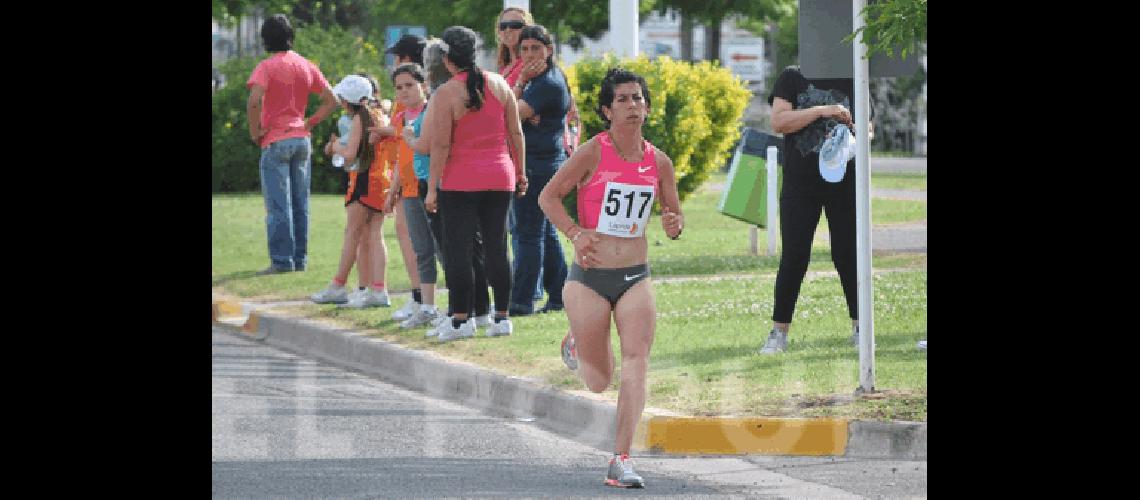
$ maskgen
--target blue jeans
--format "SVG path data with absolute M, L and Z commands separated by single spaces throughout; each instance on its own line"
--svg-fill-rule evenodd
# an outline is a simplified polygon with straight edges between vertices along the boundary
M 306 263 L 309 216 L 309 200 L 311 180 L 311 142 L 308 136 L 277 141 L 262 149 L 259 165 L 262 191 L 266 210 L 266 226 L 269 256 L 273 267 L 280 271 L 305 270 Z
M 511 253 L 514 259 L 512 262 L 512 273 L 516 272 L 518 266 L 519 244 L 518 237 L 516 231 L 516 221 L 514 209 L 515 198 L 512 197 L 511 208 L 508 212 L 508 220 L 509 230 L 511 237 Z M 540 268 L 538 281 L 536 284 L 533 300 L 541 300 L 543 296 L 543 290 L 541 281 L 542 275 L 542 271 Z
M 541 278 L 541 285 L 549 295 L 548 304 L 562 306 L 562 291 L 568 272 L 560 241 L 553 225 L 545 216 L 538 204 L 538 196 L 554 175 L 554 171 L 539 173 L 528 173 L 529 185 L 525 196 L 514 200 L 512 207 L 516 221 L 515 236 L 518 242 L 517 266 L 515 270 L 511 297 L 512 307 L 533 312 L 533 293 Z

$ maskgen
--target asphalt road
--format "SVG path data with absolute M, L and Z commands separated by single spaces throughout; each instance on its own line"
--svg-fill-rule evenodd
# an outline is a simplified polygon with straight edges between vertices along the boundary
M 615 495 L 661 498 L 722 498 L 726 496 L 772 498 L 926 497 L 926 461 L 858 460 L 839 457 L 721 457 L 701 458 L 634 456 L 634 463 L 648 484 L 645 490 L 619 490 L 602 485 L 608 454 L 538 428 L 532 423 L 493 415 L 411 392 L 375 379 L 281 351 L 215 328 L 212 335 L 212 489 L 214 498 L 255 497 L 353 498 L 460 497 L 590 497 Z

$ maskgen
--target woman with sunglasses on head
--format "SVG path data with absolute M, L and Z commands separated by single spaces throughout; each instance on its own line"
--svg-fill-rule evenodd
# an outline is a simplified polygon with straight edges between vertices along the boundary
M 562 166 L 539 195 L 539 203 L 549 220 L 572 240 L 576 255 L 563 291 L 566 310 L 577 351 L 580 377 L 592 392 L 603 392 L 611 382 L 614 366 L 610 337 L 611 320 L 616 326 L 620 342 L 621 366 L 614 451 L 604 483 L 616 487 L 644 487 L 644 480 L 634 471 L 628 456 L 644 405 L 649 355 L 655 332 L 656 308 L 649 275 L 646 227 L 655 198 L 662 208 L 661 222 L 667 237 L 678 239 L 684 226 L 672 160 L 642 137 L 642 127 L 649 113 L 650 94 L 645 78 L 617 67 L 607 72 L 600 89 L 598 111 L 608 128 L 580 146 Z M 574 223 L 563 204 L 563 198 L 577 187 L 578 224 Z

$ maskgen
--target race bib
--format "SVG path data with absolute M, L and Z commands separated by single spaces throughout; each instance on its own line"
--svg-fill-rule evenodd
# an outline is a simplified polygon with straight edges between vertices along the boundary
M 605 187 L 602 204 L 596 229 L 596 233 L 628 238 L 641 237 L 644 233 L 645 226 L 650 216 L 655 191 L 655 187 L 651 185 L 636 185 L 613 182 L 608 182 Z

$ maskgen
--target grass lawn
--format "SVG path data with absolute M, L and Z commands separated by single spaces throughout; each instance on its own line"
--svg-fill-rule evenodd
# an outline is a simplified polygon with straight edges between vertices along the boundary
M 873 189 L 882 189 L 923 191 L 927 191 L 927 176 L 922 174 L 881 173 L 876 173 L 872 175 L 871 184 Z
M 755 354 L 767 335 L 778 257 L 749 255 L 749 226 L 715 211 L 726 175 L 718 172 L 683 204 L 688 227 L 680 240 L 668 241 L 655 220 L 649 228 L 650 260 L 654 277 L 694 277 L 679 281 L 654 283 L 658 307 L 658 330 L 650 364 L 648 406 L 694 415 L 842 416 L 869 419 L 926 420 L 926 354 L 915 349 L 915 342 L 926 337 L 926 254 L 875 255 L 872 262 L 876 270 L 893 270 L 875 275 L 876 387 L 882 392 L 862 399 L 851 396 L 858 383 L 858 353 L 848 342 L 851 329 L 842 292 L 823 238 L 827 222 L 821 218 L 809 268 L 798 303 L 788 353 L 773 357 Z M 327 285 L 337 266 L 344 229 L 343 195 L 314 195 L 311 200 L 310 261 L 307 272 L 255 277 L 252 273 L 267 266 L 263 205 L 260 193 L 212 196 L 212 282 L 214 289 L 244 298 L 302 300 Z M 423 329 L 402 332 L 389 317 L 402 302 L 398 298 L 390 309 L 346 310 L 309 304 L 289 308 L 293 311 L 341 323 L 412 348 L 425 349 L 570 390 L 585 390 L 575 373 L 564 368 L 557 347 L 568 325 L 564 313 L 515 318 L 515 336 L 491 339 L 481 337 L 440 345 L 424 340 Z M 925 202 L 872 199 L 872 213 L 875 224 L 925 221 Z M 391 290 L 407 290 L 408 283 L 391 220 L 383 227 L 388 248 L 387 281 Z M 895 175 L 872 177 L 873 187 L 877 179 L 917 186 L 916 179 Z M 447 294 L 437 295 L 437 305 L 446 308 Z M 761 250 L 766 246 L 766 231 L 758 231 Z M 616 400 L 616 387 L 604 393 Z
M 263 202 L 260 193 L 214 195 L 212 201 L 212 284 L 236 296 L 301 300 L 326 286 L 335 272 L 339 258 L 345 221 L 342 195 L 312 195 L 311 202 L 309 264 L 306 272 L 254 277 L 255 272 L 268 265 Z M 681 239 L 673 241 L 666 238 L 655 215 L 649 225 L 649 259 L 656 276 L 699 275 L 722 273 L 774 273 L 778 267 L 778 256 L 750 255 L 749 225 L 718 213 L 716 206 L 727 174 L 717 172 L 683 204 L 686 218 L 686 231 Z M 921 221 L 926 219 L 926 202 L 900 200 L 872 199 L 872 219 L 875 224 L 892 224 Z M 410 286 L 395 236 L 394 222 L 387 220 L 383 230 L 388 252 L 386 281 L 391 291 L 407 290 Z M 833 270 L 829 247 L 822 238 L 827 230 L 826 219 L 821 216 L 809 269 L 819 271 Z M 926 266 L 926 254 L 897 254 L 873 257 L 873 264 L 876 269 Z M 766 247 L 767 229 L 760 229 L 757 236 L 761 251 Z M 568 263 L 572 258 L 572 247 L 563 235 L 563 246 Z M 356 284 L 355 268 L 348 279 L 350 284 Z
M 926 420 L 926 354 L 914 348 L 917 341 L 926 338 L 926 273 L 922 271 L 885 272 L 875 276 L 876 388 L 883 392 L 872 399 L 858 399 L 851 396 L 858 383 L 858 352 L 849 342 L 851 326 L 837 276 L 819 276 L 806 278 L 798 301 L 787 354 L 766 357 L 756 353 L 766 337 L 773 300 L 774 277 L 750 276 L 654 283 L 658 312 L 656 339 L 651 355 L 648 406 L 694 415 L 839 416 L 870 419 Z M 559 344 L 569 325 L 564 313 L 515 317 L 515 335 L 498 338 L 477 337 L 440 345 L 423 337 L 424 329 L 402 330 L 389 318 L 393 309 L 347 310 L 328 305 L 304 305 L 292 309 L 310 316 L 322 317 L 408 347 L 423 349 L 570 390 L 586 390 L 575 374 L 564 367 L 559 356 Z M 620 351 L 615 329 L 611 338 L 615 356 Z M 603 394 L 616 400 L 616 384 Z M 442 308 L 447 300 L 441 295 Z

